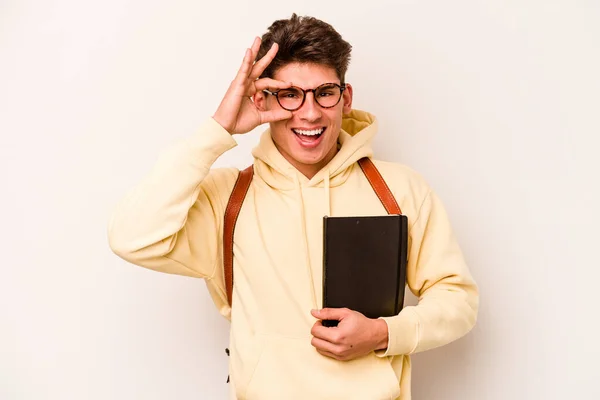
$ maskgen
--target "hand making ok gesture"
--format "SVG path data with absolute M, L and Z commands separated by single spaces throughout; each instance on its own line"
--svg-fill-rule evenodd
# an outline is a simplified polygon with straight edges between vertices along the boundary
M 238 134 L 247 133 L 261 124 L 291 118 L 293 113 L 280 107 L 271 110 L 263 111 L 258 109 L 252 100 L 252 96 L 257 92 L 265 89 L 276 90 L 290 87 L 291 83 L 279 81 L 269 78 L 257 79 L 274 58 L 278 50 L 278 46 L 275 42 L 267 53 L 258 61 L 254 63 L 261 44 L 261 39 L 257 37 L 254 41 L 251 49 L 247 49 L 241 66 L 236 77 L 231 83 L 213 118 L 225 129 L 231 134 Z

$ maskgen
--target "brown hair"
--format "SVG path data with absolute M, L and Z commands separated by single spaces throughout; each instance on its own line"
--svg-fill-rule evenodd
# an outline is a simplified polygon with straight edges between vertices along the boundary
M 299 17 L 294 13 L 290 19 L 277 20 L 269 27 L 267 32 L 262 37 L 262 42 L 257 57 L 257 61 L 266 54 L 274 42 L 278 44 L 279 48 L 276 56 L 262 74 L 261 78 L 267 77 L 272 78 L 278 69 L 290 63 L 296 62 L 303 63 L 312 63 L 329 66 L 335 70 L 342 84 L 344 82 L 346 73 L 350 60 L 351 46 L 347 41 L 343 40 L 341 36 L 331 25 L 316 18 L 307 16 Z

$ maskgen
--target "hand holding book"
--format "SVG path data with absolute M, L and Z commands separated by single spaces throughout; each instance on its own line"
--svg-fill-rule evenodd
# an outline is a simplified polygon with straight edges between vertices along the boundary
M 312 310 L 311 314 L 319 320 L 313 325 L 311 332 L 313 336 L 311 343 L 320 354 L 342 361 L 348 361 L 365 355 L 375 350 L 386 349 L 388 341 L 388 330 L 386 322 L 381 319 L 370 319 L 358 312 L 344 308 L 340 309 L 327 308 L 320 310 Z M 323 320 L 336 320 L 340 323 L 334 328 L 325 327 L 322 323 Z

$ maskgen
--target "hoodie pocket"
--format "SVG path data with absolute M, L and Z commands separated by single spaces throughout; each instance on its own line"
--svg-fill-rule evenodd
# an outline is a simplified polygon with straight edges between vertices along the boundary
M 286 400 L 305 399 L 384 400 L 397 399 L 400 394 L 399 381 L 388 358 L 379 358 L 373 353 L 351 361 L 339 361 L 320 355 L 310 343 L 310 338 L 297 339 L 272 336 L 264 336 L 264 347 L 253 373 L 249 379 L 245 396 L 240 398 L 251 400 Z
M 230 362 L 231 389 L 233 389 L 237 400 L 244 400 L 247 398 L 245 392 L 256 371 L 264 349 L 264 337 L 261 335 L 251 335 L 247 336 L 242 336 L 237 339 L 235 348 L 232 347 Z

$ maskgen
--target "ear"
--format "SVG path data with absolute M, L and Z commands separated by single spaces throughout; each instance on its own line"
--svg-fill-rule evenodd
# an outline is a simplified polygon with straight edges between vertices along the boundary
M 268 109 L 267 106 L 267 100 L 266 98 L 267 94 L 261 91 L 257 91 L 252 97 L 252 99 L 256 107 L 261 111 L 265 111 Z
M 343 107 L 343 112 L 344 114 L 348 114 L 350 113 L 352 109 L 353 92 L 353 88 L 350 84 L 346 83 L 346 88 L 344 91 L 342 95 Z

